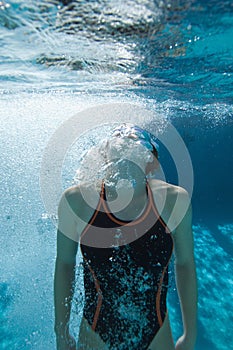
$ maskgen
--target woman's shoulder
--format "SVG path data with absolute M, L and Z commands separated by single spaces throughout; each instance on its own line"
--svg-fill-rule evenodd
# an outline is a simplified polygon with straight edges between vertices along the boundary
M 166 191 L 168 196 L 172 198 L 173 197 L 175 197 L 179 195 L 184 199 L 189 196 L 188 193 L 183 187 L 171 184 L 162 180 L 158 179 L 150 179 L 148 182 L 153 193 L 155 192 L 162 191 Z
M 94 211 L 97 206 L 100 197 L 99 188 L 98 186 L 92 186 L 89 184 L 77 184 L 66 189 L 63 193 L 62 198 L 65 198 L 67 202 L 75 214 L 81 215 L 79 214 L 82 213 L 82 215 L 88 214 L 86 215 L 89 215 Z
M 174 232 L 175 229 L 179 223 L 181 219 L 185 214 L 190 206 L 190 198 L 189 194 L 187 190 L 180 186 L 174 185 L 161 180 L 153 179 L 149 181 L 149 183 L 157 209 L 162 208 L 158 211 L 165 217 L 165 221 L 167 224 L 170 230 Z
M 92 194 L 92 197 L 94 193 L 94 195 L 99 196 L 101 188 L 101 186 L 97 185 L 90 184 L 86 183 L 81 183 L 83 184 L 78 184 L 71 186 L 64 190 L 63 195 L 64 196 L 65 196 L 67 200 L 74 201 L 81 201 L 85 199 L 88 195 Z
M 81 201 L 82 198 L 81 193 L 81 189 L 79 185 L 74 185 L 76 186 L 67 187 L 69 188 L 65 189 L 62 195 L 62 198 L 65 198 L 68 202 L 70 205 L 74 204 L 78 205 Z

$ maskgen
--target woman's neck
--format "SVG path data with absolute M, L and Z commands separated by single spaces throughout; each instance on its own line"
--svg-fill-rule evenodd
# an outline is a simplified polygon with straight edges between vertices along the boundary
M 122 186 L 122 188 L 117 188 L 112 182 L 111 184 L 107 183 L 105 185 L 105 194 L 108 205 L 109 208 L 114 215 L 120 219 L 125 220 L 133 220 L 140 216 L 143 211 L 147 205 L 148 201 L 147 185 L 146 181 L 141 181 L 139 182 L 134 182 L 134 186 Z

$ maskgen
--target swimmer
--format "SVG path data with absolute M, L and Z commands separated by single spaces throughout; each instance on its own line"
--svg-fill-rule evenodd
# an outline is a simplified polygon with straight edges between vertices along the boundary
M 108 164 L 105 168 L 105 174 L 94 187 L 100 190 L 92 198 L 92 206 L 84 197 L 85 189 L 92 187 L 81 183 L 68 189 L 63 193 L 58 210 L 57 253 L 54 282 L 55 324 L 57 350 L 184 350 L 194 350 L 197 330 L 197 285 L 191 221 L 192 217 L 190 200 L 186 190 L 151 176 L 159 168 L 158 147 L 155 137 L 147 131 L 130 124 L 123 124 L 114 130 L 110 139 L 103 143 L 99 152 Z M 176 282 L 182 315 L 183 333 L 174 345 L 166 302 L 168 286 L 168 265 L 174 251 Z M 79 244 L 83 260 L 84 288 L 84 307 L 77 344 L 69 329 L 72 301 L 75 287 L 75 269 L 78 246 Z

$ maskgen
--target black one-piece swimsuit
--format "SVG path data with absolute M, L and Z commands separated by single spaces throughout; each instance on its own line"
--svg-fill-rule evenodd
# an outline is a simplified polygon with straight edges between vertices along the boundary
M 80 246 L 83 257 L 84 267 L 84 285 L 85 293 L 84 316 L 94 331 L 98 333 L 111 350 L 146 350 L 164 322 L 167 310 L 166 300 L 168 285 L 168 266 L 173 250 L 173 240 L 171 234 L 163 220 L 159 215 L 154 203 L 152 192 L 147 183 L 148 202 L 143 214 L 133 221 L 123 221 L 116 218 L 108 209 L 105 194 L 105 187 L 103 183 L 99 203 L 80 239 Z M 90 244 L 94 239 L 97 243 L 102 241 L 106 243 L 104 249 L 98 244 Z

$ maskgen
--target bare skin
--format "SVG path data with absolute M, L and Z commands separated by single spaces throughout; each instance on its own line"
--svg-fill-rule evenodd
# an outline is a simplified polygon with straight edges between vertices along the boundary
M 191 208 L 188 195 L 186 191 L 180 187 L 169 184 L 159 180 L 151 180 L 148 182 L 152 191 L 155 203 L 160 215 L 167 224 L 173 235 L 174 245 L 176 277 L 177 288 L 180 300 L 183 322 L 183 334 L 174 345 L 168 314 L 163 325 L 152 341 L 148 349 L 153 350 L 194 350 L 196 334 L 197 292 L 195 265 L 193 253 L 193 238 L 191 224 Z M 65 191 L 61 200 L 58 213 L 59 217 L 59 223 L 57 247 L 57 255 L 54 288 L 55 294 L 55 330 L 57 337 L 57 350 L 104 350 L 108 348 L 97 333 L 93 331 L 87 321 L 83 318 L 81 324 L 77 348 L 76 349 L 74 339 L 69 335 L 68 327 L 70 316 L 70 309 L 74 288 L 73 284 L 74 280 L 75 262 L 79 237 L 93 214 L 94 209 L 86 206 L 80 195 L 80 189 L 77 187 L 73 187 Z M 137 206 L 139 211 L 144 209 L 146 198 L 146 192 L 133 202 L 132 208 L 128 208 L 127 212 L 122 212 L 119 218 L 124 220 L 133 219 L 134 210 Z M 73 213 L 78 213 L 82 210 L 82 220 Z M 125 196 L 127 196 L 127 191 L 125 191 Z

